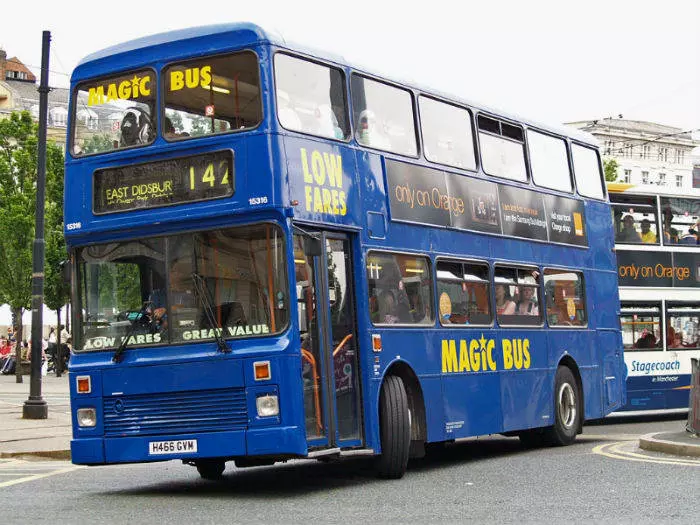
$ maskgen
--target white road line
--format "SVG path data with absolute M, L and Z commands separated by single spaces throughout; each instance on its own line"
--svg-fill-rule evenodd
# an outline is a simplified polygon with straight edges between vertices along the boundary
M 8 487 L 14 485 L 18 484 L 32 481 L 40 479 L 59 474 L 70 472 L 78 469 L 85 468 L 80 466 L 73 466 L 53 471 L 41 474 L 38 474 L 17 479 L 4 482 L 0 482 L 0 488 Z

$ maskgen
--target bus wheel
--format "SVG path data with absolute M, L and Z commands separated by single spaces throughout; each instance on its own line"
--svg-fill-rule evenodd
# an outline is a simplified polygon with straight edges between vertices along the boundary
M 217 459 L 206 459 L 194 462 L 198 472 L 203 479 L 212 480 L 220 479 L 225 469 L 225 462 Z
M 407 395 L 403 381 L 397 376 L 386 376 L 380 392 L 380 432 L 382 453 L 377 462 L 377 471 L 380 477 L 394 479 L 401 478 L 405 473 L 409 457 L 411 430 Z
M 580 405 L 579 386 L 573 374 L 569 368 L 561 365 L 557 370 L 555 380 L 554 402 L 555 422 L 553 426 L 547 429 L 546 434 L 547 439 L 551 444 L 560 446 L 572 444 L 575 439 L 579 428 L 582 408 Z

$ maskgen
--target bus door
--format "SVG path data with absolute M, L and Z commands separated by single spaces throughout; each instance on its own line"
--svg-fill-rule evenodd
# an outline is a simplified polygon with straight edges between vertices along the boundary
M 330 232 L 307 232 L 321 240 L 320 255 L 313 255 L 308 236 L 294 234 L 294 257 L 301 343 L 302 372 L 307 440 L 309 448 L 331 448 L 362 446 L 362 431 L 358 355 L 359 344 L 357 338 L 353 272 L 350 240 L 346 235 Z

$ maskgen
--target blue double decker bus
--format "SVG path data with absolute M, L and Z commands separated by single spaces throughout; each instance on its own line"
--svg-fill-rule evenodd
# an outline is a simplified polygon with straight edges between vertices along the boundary
M 87 56 L 73 72 L 65 190 L 65 231 L 71 259 L 74 351 L 70 371 L 74 463 L 92 465 L 177 459 L 194 466 L 205 479 L 221 476 L 228 460 L 241 467 L 292 459 L 374 455 L 381 476 L 402 477 L 410 456 L 422 456 L 426 444 L 495 433 L 517 436 L 526 443 L 571 444 L 586 419 L 600 418 L 624 404 L 624 376 L 614 240 L 598 151 L 590 135 L 543 125 L 414 86 L 392 81 L 291 45 L 251 24 L 229 24 L 168 32 L 132 41 Z

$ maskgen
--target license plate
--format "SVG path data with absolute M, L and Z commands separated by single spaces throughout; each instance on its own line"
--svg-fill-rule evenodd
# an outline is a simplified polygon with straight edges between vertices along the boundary
M 197 439 L 191 440 L 158 441 L 149 442 L 149 455 L 177 454 L 184 453 L 197 453 Z

